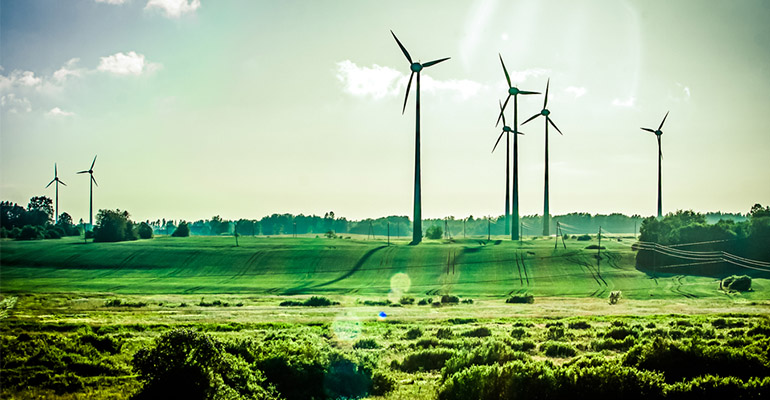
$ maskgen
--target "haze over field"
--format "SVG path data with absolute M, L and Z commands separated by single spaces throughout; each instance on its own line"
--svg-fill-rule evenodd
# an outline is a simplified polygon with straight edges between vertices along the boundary
M 503 210 L 504 151 L 489 154 L 500 129 L 493 127 L 506 86 L 497 55 L 501 52 L 514 82 L 523 90 L 544 91 L 547 78 L 551 78 L 549 105 L 564 136 L 550 135 L 550 213 L 586 212 L 655 215 L 657 141 L 638 127 L 655 126 L 669 109 L 663 144 L 663 210 L 746 212 L 755 203 L 770 204 L 770 124 L 766 110 L 770 109 L 770 4 L 760 1 L 589 1 L 362 2 L 142 0 L 0 1 L 0 198 L 24 204 L 34 195 L 54 196 L 53 188 L 43 189 L 53 176 L 53 163 L 67 187 L 60 187 L 60 211 L 88 220 L 88 178 L 74 173 L 86 169 L 96 153 L 94 209 L 128 209 L 135 219 L 257 218 L 275 212 L 323 214 L 329 210 L 351 219 L 411 214 L 414 130 L 413 97 L 405 115 L 400 115 L 408 68 L 389 32 L 391 28 L 414 56 L 423 62 L 450 55 L 452 59 L 422 73 L 422 183 L 423 217 L 501 215 Z M 543 213 L 543 124 L 526 124 L 519 145 L 521 215 Z M 519 103 L 520 119 L 540 111 L 543 96 L 528 96 Z

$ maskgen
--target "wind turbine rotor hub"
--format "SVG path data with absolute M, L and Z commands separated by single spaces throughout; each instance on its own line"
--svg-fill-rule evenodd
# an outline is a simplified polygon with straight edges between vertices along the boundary
M 423 68 L 423 66 L 419 63 L 412 63 L 410 66 L 411 71 L 416 72 L 420 72 Z
M 512 132 L 512 129 L 508 126 L 504 126 L 503 129 L 504 132 Z
M 661 136 L 663 132 L 660 130 L 656 130 L 655 133 L 657 136 Z
M 514 87 L 510 87 L 508 91 L 510 95 L 514 95 L 513 96 L 517 95 L 520 91 L 518 88 Z
M 550 113 L 550 111 L 546 109 L 544 109 L 541 111 L 541 115 L 546 116 L 548 116 Z

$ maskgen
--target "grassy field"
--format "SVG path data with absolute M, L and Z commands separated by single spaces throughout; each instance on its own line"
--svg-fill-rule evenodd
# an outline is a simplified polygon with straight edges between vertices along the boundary
M 0 291 L 5 293 L 48 292 L 85 292 L 131 294 L 229 294 L 292 295 L 315 294 L 380 297 L 408 294 L 416 297 L 447 294 L 476 298 L 497 298 L 527 292 L 539 297 L 589 297 L 606 298 L 611 290 L 621 290 L 626 299 L 686 299 L 724 297 L 715 279 L 677 274 L 674 267 L 652 276 L 635 268 L 632 238 L 605 239 L 602 243 L 601 263 L 597 263 L 597 251 L 584 249 L 597 241 L 567 240 L 565 250 L 560 242 L 555 250 L 553 239 L 534 239 L 517 242 L 484 238 L 444 241 L 428 241 L 418 246 L 408 246 L 404 240 L 389 244 L 382 240 L 242 237 L 238 248 L 231 237 L 202 237 L 176 238 L 161 236 L 151 240 L 117 243 L 84 243 L 74 238 L 28 242 L 3 240 L 0 244 Z M 750 301 L 770 299 L 768 280 L 754 279 L 754 292 L 743 294 Z
M 2 398 L 127 398 L 149 387 L 134 363 L 141 349 L 153 349 L 173 334 L 208 343 L 216 342 L 222 357 L 241 367 L 226 374 L 245 373 L 245 365 L 284 399 L 359 397 L 391 399 L 446 399 L 482 396 L 472 390 L 517 391 L 516 376 L 542 370 L 565 381 L 543 388 L 553 399 L 571 391 L 602 398 L 610 393 L 592 391 L 623 386 L 632 399 L 641 387 L 654 391 L 646 398 L 687 398 L 702 389 L 727 387 L 748 399 L 770 388 L 770 281 L 754 278 L 752 292 L 728 293 L 720 290 L 715 278 L 669 273 L 648 274 L 634 268 L 633 237 L 603 239 L 600 264 L 589 246 L 597 242 L 569 240 L 555 249 L 553 239 L 536 238 L 519 242 L 485 238 L 428 241 L 418 246 L 354 237 L 350 239 L 242 237 L 237 248 L 232 237 L 159 238 L 121 243 L 84 243 L 76 238 L 29 242 L 0 240 L 0 382 Z M 286 300 L 301 301 L 317 294 L 340 303 L 326 307 L 283 307 L 278 304 Z M 599 379 L 623 376 L 625 386 L 612 383 L 579 390 L 580 380 L 594 375 Z M 534 304 L 506 304 L 505 298 L 524 293 L 534 294 Z M 664 363 L 686 356 L 688 364 L 706 367 L 681 374 L 682 365 Z M 613 289 L 624 292 L 620 304 L 610 305 L 606 298 Z M 467 303 L 440 304 L 440 295 L 458 296 Z M 414 297 L 415 304 L 399 304 L 401 297 Z M 337 382 L 360 382 L 362 386 L 337 386 Z M 219 367 L 197 365 L 213 375 Z M 501 380 L 488 374 L 515 374 Z M 494 382 L 515 385 L 507 388 L 491 386 Z M 300 388 L 295 382 L 316 382 Z

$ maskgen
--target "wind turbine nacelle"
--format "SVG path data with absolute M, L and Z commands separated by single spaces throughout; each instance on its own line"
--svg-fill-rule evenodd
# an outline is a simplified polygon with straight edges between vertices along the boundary
M 508 126 L 504 126 L 503 129 L 504 132 L 512 132 L 512 129 Z
M 412 63 L 410 66 L 411 71 L 416 72 L 420 72 L 423 68 L 423 66 L 419 63 Z
M 544 109 L 541 111 L 541 115 L 546 116 L 548 116 L 550 113 L 550 111 L 546 109 Z
M 520 91 L 518 88 L 514 87 L 510 87 L 508 91 L 509 94 L 513 96 L 517 95 Z
M 654 132 L 657 136 L 661 136 L 663 132 L 661 130 L 657 130 Z

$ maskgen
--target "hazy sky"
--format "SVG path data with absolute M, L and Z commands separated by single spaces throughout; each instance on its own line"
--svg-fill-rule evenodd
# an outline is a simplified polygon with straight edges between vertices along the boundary
M 257 218 L 272 213 L 334 214 L 354 218 L 412 214 L 414 123 L 414 92 L 404 115 L 400 114 L 409 66 L 389 32 L 391 28 L 416 60 L 453 58 L 424 71 L 422 94 L 423 217 L 502 215 L 504 208 L 505 147 L 489 154 L 500 129 L 495 127 L 498 100 L 507 95 L 498 51 L 521 90 L 544 91 L 547 77 L 552 78 L 548 109 L 565 136 L 550 131 L 551 214 L 581 212 L 653 215 L 656 211 L 657 145 L 654 135 L 638 128 L 655 128 L 670 109 L 663 136 L 663 212 L 680 210 L 747 212 L 754 203 L 770 203 L 770 7 L 769 1 L 684 1 L 378 1 L 38 0 L 0 1 L 0 198 L 24 204 L 34 195 L 54 196 L 53 186 L 44 190 L 58 162 L 59 177 L 69 186 L 60 188 L 60 211 L 88 220 L 88 177 L 74 173 L 88 168 L 96 153 L 94 208 L 126 209 L 137 219 Z M 542 213 L 544 130 L 542 120 L 525 125 L 520 142 L 520 201 L 522 214 Z M 520 122 L 541 110 L 543 96 L 530 96 L 519 103 Z

